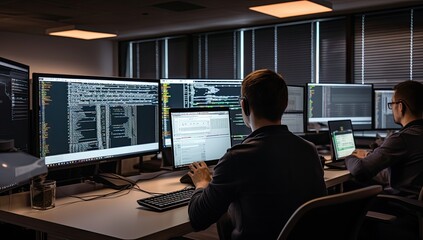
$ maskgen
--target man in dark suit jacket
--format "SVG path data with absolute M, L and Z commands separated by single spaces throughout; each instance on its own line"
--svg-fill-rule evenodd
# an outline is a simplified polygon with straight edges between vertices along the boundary
M 282 115 L 287 106 L 288 96 L 287 86 L 282 76 L 272 71 L 264 69 L 250 73 L 242 82 L 240 103 L 245 124 L 253 131 L 243 142 L 230 148 L 227 152 L 219 161 L 211 175 L 204 162 L 198 162 L 191 165 L 189 174 L 196 188 L 189 204 L 189 215 L 192 227 L 196 230 L 203 230 L 220 219 L 217 225 L 220 239 L 276 239 L 284 225 L 292 214 L 299 206 L 307 201 L 327 194 L 324 179 L 324 174 L 316 148 L 313 144 L 295 135 L 289 131 L 286 125 L 281 124 Z

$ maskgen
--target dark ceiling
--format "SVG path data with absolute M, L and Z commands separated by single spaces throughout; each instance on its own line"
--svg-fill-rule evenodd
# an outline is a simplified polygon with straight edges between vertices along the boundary
M 248 10 L 248 7 L 280 2 L 289 0 L 160 0 L 34 0 L 0 0 L 0 32 L 13 32 L 29 34 L 45 35 L 46 29 L 71 25 L 80 26 L 94 30 L 117 33 L 117 39 L 137 39 L 161 36 L 169 36 L 184 33 L 207 31 L 230 28 L 238 28 L 279 22 L 283 20 Z M 328 16 L 342 13 L 375 9 L 398 6 L 407 6 L 421 4 L 422 0 L 330 0 L 333 5 L 334 12 Z

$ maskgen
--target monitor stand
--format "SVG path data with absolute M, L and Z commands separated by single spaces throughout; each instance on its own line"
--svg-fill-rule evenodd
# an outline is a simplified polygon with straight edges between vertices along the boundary
M 129 189 L 136 185 L 136 182 L 130 179 L 120 175 L 116 173 L 114 173 L 115 171 L 109 167 L 108 170 L 100 170 L 100 164 L 97 164 L 95 167 L 93 179 L 95 182 L 100 183 L 107 187 L 119 190 Z
M 94 181 L 98 183 L 101 183 L 108 187 L 119 190 L 130 189 L 137 183 L 130 179 L 114 173 L 98 173 L 94 175 Z

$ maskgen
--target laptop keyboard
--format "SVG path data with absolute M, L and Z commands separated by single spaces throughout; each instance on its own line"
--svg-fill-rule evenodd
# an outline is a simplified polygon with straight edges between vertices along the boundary
M 150 197 L 137 200 L 137 203 L 140 205 L 148 208 L 155 211 L 164 211 L 178 207 L 184 206 L 188 204 L 195 189 L 194 187 L 189 187 L 183 189 L 163 194 Z

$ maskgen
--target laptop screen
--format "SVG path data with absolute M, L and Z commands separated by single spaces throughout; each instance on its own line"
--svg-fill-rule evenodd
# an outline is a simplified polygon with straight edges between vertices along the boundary
M 329 121 L 328 124 L 332 148 L 332 161 L 340 160 L 351 154 L 356 148 L 352 125 L 351 120 L 338 120 L 336 121 Z
M 173 163 L 173 168 L 178 169 L 187 168 L 189 164 L 199 161 L 204 161 L 209 165 L 214 164 L 226 153 L 227 149 L 231 147 L 231 133 L 229 108 L 223 107 L 217 108 L 196 108 L 174 109 L 170 109 L 170 123 Z

